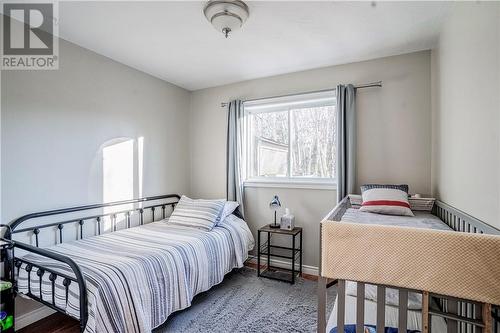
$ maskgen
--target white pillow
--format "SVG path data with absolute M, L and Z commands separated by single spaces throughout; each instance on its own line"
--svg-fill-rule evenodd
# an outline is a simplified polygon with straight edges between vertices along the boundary
M 434 205 L 436 199 L 434 198 L 417 198 L 412 196 L 408 198 L 409 203 L 410 205 L 410 209 L 413 211 L 422 211 L 431 212 Z M 360 195 L 353 194 L 349 194 L 349 198 L 351 206 L 361 206 L 363 202 L 362 196 Z
M 414 216 L 413 212 L 411 211 L 407 193 L 399 189 L 389 188 L 373 188 L 363 191 L 362 196 L 363 202 L 360 211 L 383 214 L 391 215 Z
M 220 221 L 223 221 L 237 209 L 239 205 L 239 203 L 235 201 L 226 201 L 222 212 L 221 215 Z
M 218 223 L 221 217 L 221 214 L 225 205 L 225 200 L 217 200 L 191 199 L 183 195 L 176 205 L 174 210 L 169 218 L 168 223 L 191 227 L 209 231 Z
M 229 224 L 233 226 L 234 227 L 238 228 L 242 231 L 244 236 L 243 239 L 247 246 L 247 251 L 249 251 L 253 250 L 255 244 L 255 240 L 252 233 L 249 228 L 246 222 L 242 219 L 238 217 L 233 214 L 228 215 L 225 220 L 221 220 L 221 224 Z M 237 256 L 238 256 L 242 255 L 240 251 L 235 251 L 237 252 Z M 244 257 L 242 261 L 246 260 L 245 259 Z

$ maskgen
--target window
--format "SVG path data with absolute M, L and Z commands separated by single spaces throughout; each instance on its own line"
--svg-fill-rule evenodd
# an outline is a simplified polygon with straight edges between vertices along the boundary
M 335 148 L 336 134 L 335 94 L 332 90 L 328 92 L 314 93 L 245 102 L 244 106 L 248 121 L 247 126 L 247 182 L 308 183 L 334 183 L 336 156 Z

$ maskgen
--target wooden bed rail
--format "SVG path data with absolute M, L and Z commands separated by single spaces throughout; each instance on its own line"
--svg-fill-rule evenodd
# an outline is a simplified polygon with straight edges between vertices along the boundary
M 494 227 L 489 225 L 482 221 L 466 213 L 447 204 L 437 200 L 433 208 L 433 214 L 440 218 L 444 222 L 451 228 L 456 231 L 470 233 L 481 233 L 487 234 L 500 235 L 500 230 Z
M 327 301 L 326 297 L 327 289 L 329 285 L 328 279 L 321 276 L 322 264 L 321 256 L 322 252 L 322 246 L 323 242 L 321 228 L 320 224 L 320 238 L 319 247 L 320 259 L 319 266 L 318 289 L 318 312 L 317 314 L 318 332 L 325 332 L 326 328 L 326 301 Z M 339 220 L 345 212 L 350 206 L 349 196 L 346 196 L 328 213 L 321 223 L 330 220 Z
M 411 311 L 408 306 L 408 293 L 420 294 L 422 298 L 421 320 L 422 326 L 422 333 L 432 332 L 431 320 L 433 316 L 445 318 L 447 327 L 447 333 L 474 333 L 478 332 L 489 333 L 500 333 L 500 318 L 498 314 L 500 310 L 488 303 L 478 303 L 446 296 L 433 294 L 426 291 L 411 290 L 390 286 L 376 285 L 377 290 L 376 311 L 376 333 L 385 333 L 386 307 L 385 293 L 387 289 L 397 289 L 399 294 L 398 319 L 397 328 L 399 332 L 406 332 L 408 323 L 408 312 Z M 345 332 L 345 306 L 339 306 L 346 303 L 346 280 L 335 280 L 337 291 L 337 306 L 336 321 L 337 332 Z M 365 319 L 365 288 L 368 284 L 357 282 L 356 310 L 356 332 L 364 333 Z M 318 287 L 321 305 L 321 297 L 324 297 L 326 311 L 327 278 L 320 277 Z M 325 320 L 318 321 L 318 332 L 322 333 L 326 332 L 326 312 L 321 310 L 317 315 Z M 445 309 L 439 306 L 440 301 L 446 302 Z

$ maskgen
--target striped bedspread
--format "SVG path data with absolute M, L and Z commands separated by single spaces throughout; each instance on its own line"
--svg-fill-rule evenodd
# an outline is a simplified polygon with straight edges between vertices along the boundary
M 89 317 L 85 332 L 148 332 L 165 322 L 172 312 L 189 307 L 194 296 L 221 282 L 225 274 L 237 267 L 242 267 L 249 249 L 253 246 L 253 238 L 245 222 L 232 215 L 209 232 L 187 227 L 170 224 L 165 220 L 72 242 L 65 243 L 49 248 L 51 251 L 69 256 L 79 265 L 86 280 L 88 297 Z M 66 308 L 67 314 L 79 318 L 79 307 L 78 286 L 74 283 L 70 284 L 67 304 L 65 288 L 62 284 L 62 277 L 56 281 L 56 291 L 55 300 L 58 307 Z M 58 262 L 29 253 L 26 258 L 47 268 L 73 275 L 67 266 Z M 47 273 L 42 276 L 42 295 L 44 300 L 52 302 L 51 283 Z M 28 273 L 21 267 L 18 279 L 19 293 L 28 293 Z M 32 294 L 39 295 L 40 289 L 39 279 L 35 268 L 31 273 L 30 289 Z

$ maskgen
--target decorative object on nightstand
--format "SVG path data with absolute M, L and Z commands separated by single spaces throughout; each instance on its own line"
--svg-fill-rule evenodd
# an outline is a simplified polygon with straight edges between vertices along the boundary
M 14 279 L 13 273 L 14 243 L 6 239 L 0 238 L 0 316 L 0 332 L 5 333 L 9 333 L 14 332 L 14 302 L 15 298 L 14 291 L 14 287 L 13 283 Z M 0 223 L 0 227 L 9 227 Z
M 302 228 L 296 227 L 291 230 L 280 229 L 271 227 L 269 224 L 258 229 L 257 264 L 257 272 L 258 276 L 269 278 L 294 284 L 297 273 L 301 276 L 302 272 Z M 271 243 L 272 235 L 281 235 L 291 237 L 291 247 L 274 245 Z M 291 268 L 279 267 L 271 265 L 271 260 L 274 256 L 279 259 L 285 259 L 289 261 Z M 266 256 L 267 262 L 265 269 L 261 270 L 261 256 Z M 267 241 L 263 243 L 261 241 L 261 233 L 267 234 Z M 299 248 L 296 247 L 296 237 L 299 236 Z M 299 260 L 299 266 L 296 270 L 296 261 Z
M 279 228 L 280 226 L 281 225 L 277 224 L 277 210 L 281 207 L 281 203 L 278 196 L 276 195 L 275 195 L 269 205 L 270 209 L 274 211 L 274 224 L 272 224 L 268 225 L 272 228 Z
M 285 216 L 284 214 L 281 218 L 280 224 L 280 228 L 286 230 L 293 230 L 294 228 L 294 215 L 291 214 L 289 208 L 285 208 Z

